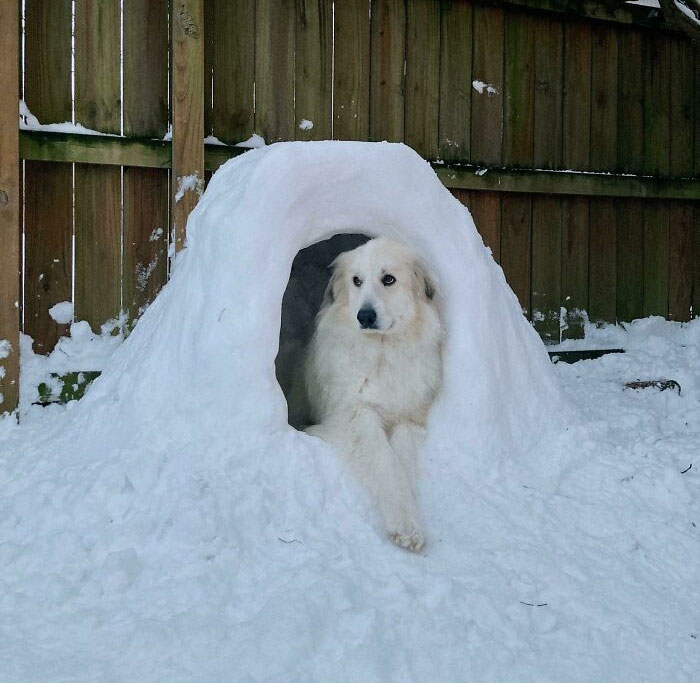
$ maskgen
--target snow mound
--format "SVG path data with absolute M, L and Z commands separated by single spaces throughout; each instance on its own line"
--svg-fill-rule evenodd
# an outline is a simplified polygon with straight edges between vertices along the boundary
M 163 405 L 168 405 L 168 421 L 218 425 L 224 420 L 236 434 L 268 434 L 286 429 L 286 402 L 275 379 L 274 361 L 278 351 L 281 306 L 293 259 L 300 249 L 339 233 L 360 232 L 371 236 L 384 235 L 406 242 L 422 255 L 437 278 L 448 336 L 445 357 L 444 390 L 431 418 L 431 439 L 472 459 L 525 451 L 560 412 L 561 400 L 543 344 L 522 315 L 519 304 L 477 232 L 468 212 L 441 184 L 428 164 L 403 144 L 322 142 L 278 144 L 254 151 L 227 163 L 215 174 L 206 193 L 188 221 L 188 247 L 179 258 L 171 281 L 153 304 L 81 408 L 87 411 L 111 395 L 132 425 L 164 420 Z
M 187 249 L 177 257 L 172 278 L 81 402 L 37 414 L 34 406 L 20 427 L 0 422 L 0 658 L 4 681 L 397 681 L 691 681 L 698 669 L 698 496 L 696 455 L 700 409 L 700 324 L 662 334 L 649 346 L 587 365 L 553 367 L 466 211 L 439 182 L 429 165 L 402 145 L 318 142 L 277 144 L 247 153 L 220 168 L 189 220 Z M 384 538 L 369 501 L 325 444 L 288 426 L 286 402 L 275 377 L 282 299 L 296 252 L 337 233 L 383 235 L 404 241 L 422 254 L 437 280 L 447 330 L 444 389 L 431 415 L 419 486 L 427 543 L 424 555 L 405 553 Z M 623 391 L 621 382 L 651 371 L 679 379 L 683 395 Z M 634 327 L 647 337 L 659 322 Z M 581 413 L 569 414 L 569 399 Z

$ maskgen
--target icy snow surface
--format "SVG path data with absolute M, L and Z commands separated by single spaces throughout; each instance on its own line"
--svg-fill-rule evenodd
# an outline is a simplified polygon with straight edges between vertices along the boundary
M 0 655 L 2 683 L 85 681 L 448 682 L 479 681 L 692 681 L 700 664 L 698 465 L 681 475 L 697 455 L 700 415 L 700 325 L 642 321 L 619 335 L 630 353 L 566 366 L 553 366 L 463 207 L 441 186 L 428 164 L 402 145 L 350 143 L 283 143 L 250 152 L 221 166 L 188 223 L 188 246 L 177 259 L 171 279 L 82 401 L 63 407 L 27 408 L 19 428 L 10 417 L 0 421 Z M 419 487 L 428 547 L 418 556 L 401 551 L 383 537 L 368 500 L 326 445 L 287 426 L 285 401 L 274 378 L 281 302 L 292 260 L 299 249 L 337 232 L 383 234 L 404 240 L 422 253 L 438 279 L 448 334 L 444 391 L 432 414 Z M 676 378 L 684 392 L 623 391 L 622 382 L 651 376 Z

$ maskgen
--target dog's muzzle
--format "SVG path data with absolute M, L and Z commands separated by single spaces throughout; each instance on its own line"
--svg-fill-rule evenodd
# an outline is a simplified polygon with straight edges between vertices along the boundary
M 377 315 L 375 310 L 370 307 L 361 308 L 357 315 L 357 319 L 362 329 L 377 329 Z

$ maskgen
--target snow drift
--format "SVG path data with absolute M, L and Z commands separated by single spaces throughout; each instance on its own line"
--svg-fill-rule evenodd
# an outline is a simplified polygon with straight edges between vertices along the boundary
M 579 368 L 555 369 L 463 207 L 443 188 L 426 162 L 402 145 L 346 143 L 285 143 L 249 152 L 219 169 L 188 224 L 188 247 L 177 259 L 172 278 L 82 401 L 30 415 L 19 429 L 0 420 L 0 657 L 3 683 L 62 681 L 442 681 L 690 681 L 698 670 L 697 487 L 687 467 L 697 440 L 700 326 L 689 327 L 681 344 L 658 346 L 659 355 L 601 359 L 598 383 L 587 382 Z M 300 249 L 336 233 L 382 234 L 404 241 L 422 254 L 438 281 L 447 330 L 443 392 L 431 415 L 419 487 L 427 547 L 420 557 L 399 550 L 382 536 L 368 501 L 324 443 L 288 427 L 285 399 L 275 377 L 282 299 L 293 258 Z M 633 396 L 619 388 L 619 378 L 651 365 L 660 373 L 680 367 L 687 357 L 682 396 Z M 557 375 L 587 396 L 587 422 L 577 415 L 560 424 L 565 405 Z

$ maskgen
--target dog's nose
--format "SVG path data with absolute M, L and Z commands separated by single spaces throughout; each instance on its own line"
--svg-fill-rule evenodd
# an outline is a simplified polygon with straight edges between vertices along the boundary
M 376 326 L 377 315 L 375 310 L 370 307 L 366 307 L 368 308 L 363 308 L 358 312 L 357 317 L 359 323 L 362 329 L 374 329 Z

